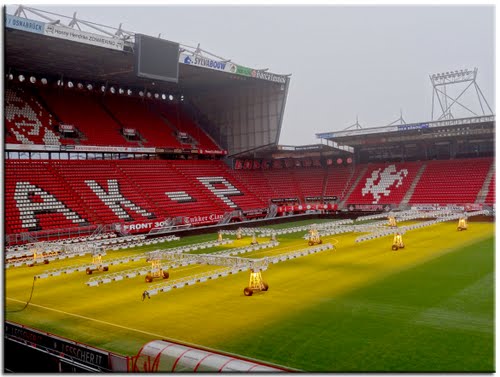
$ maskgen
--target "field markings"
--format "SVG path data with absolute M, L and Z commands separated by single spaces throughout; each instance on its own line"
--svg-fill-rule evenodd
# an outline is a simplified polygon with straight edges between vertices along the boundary
M 475 331 L 489 334 L 493 334 L 494 330 L 494 320 L 491 316 L 478 314 L 466 313 L 460 311 L 447 309 L 446 306 L 453 306 L 460 310 L 461 303 L 472 298 L 476 298 L 481 299 L 485 293 L 494 278 L 492 272 L 472 284 L 466 287 L 437 306 L 432 307 L 420 313 L 420 315 L 413 320 L 413 323 L 443 329 L 455 329 L 469 331 Z
M 125 330 L 140 333 L 160 339 L 198 348 L 209 350 L 220 353 L 232 355 L 236 357 L 244 357 L 239 355 L 209 347 L 203 345 L 203 346 L 187 342 L 188 341 L 174 339 L 167 336 L 146 331 L 124 326 L 109 322 L 85 316 L 56 309 L 36 304 L 30 303 L 29 306 L 37 307 L 44 310 L 51 311 L 66 315 L 75 317 L 86 320 L 91 321 L 102 324 L 119 328 Z M 17 302 L 22 304 L 26 304 L 26 301 L 24 301 L 12 298 L 6 297 L 6 300 Z M 246 358 L 252 360 L 259 361 L 259 360 L 244 356 Z

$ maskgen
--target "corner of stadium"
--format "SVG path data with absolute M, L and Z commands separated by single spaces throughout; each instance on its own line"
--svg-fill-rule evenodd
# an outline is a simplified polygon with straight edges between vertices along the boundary
M 14 14 L 6 14 L 4 32 L 4 372 L 131 372 L 494 372 L 495 117 L 475 81 L 478 69 L 430 75 L 436 97 L 436 118 L 416 123 L 395 122 L 383 127 L 360 128 L 359 123 L 344 130 L 317 134 L 318 144 L 297 146 L 279 145 L 291 76 L 247 67 L 195 47 L 24 6 L 19 6 Z M 484 112 L 468 117 L 452 118 L 450 107 L 460 102 L 439 89 L 446 85 L 471 81 Z M 446 105 L 438 101 L 443 94 L 449 98 Z

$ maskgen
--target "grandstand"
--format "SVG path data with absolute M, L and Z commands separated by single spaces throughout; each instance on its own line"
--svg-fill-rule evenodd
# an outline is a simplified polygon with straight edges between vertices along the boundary
M 133 69 L 137 47 L 132 33 L 99 33 L 73 30 L 80 36 L 54 36 L 54 30 L 62 32 L 69 27 L 33 19 L 27 26 L 23 16 L 31 8 L 19 7 L 24 11 L 8 16 L 5 31 L 5 101 L 4 105 L 5 175 L 5 246 L 21 245 L 42 240 L 56 240 L 93 235 L 97 232 L 115 230 L 112 236 L 128 233 L 144 233 L 149 237 L 167 224 L 170 230 L 240 223 L 306 214 L 330 217 L 340 217 L 430 206 L 478 210 L 495 208 L 494 115 L 317 134 L 319 144 L 295 147 L 278 145 L 290 77 L 249 68 L 220 59 L 206 52 L 180 45 L 175 59 L 179 69 L 177 82 L 140 77 Z M 88 43 L 81 36 L 93 36 L 102 42 Z

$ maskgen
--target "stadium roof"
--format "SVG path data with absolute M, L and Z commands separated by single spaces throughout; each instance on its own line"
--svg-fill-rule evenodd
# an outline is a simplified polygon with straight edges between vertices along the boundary
M 135 48 L 136 34 L 113 28 L 69 17 L 48 13 L 51 17 L 36 9 L 20 6 L 14 15 L 6 14 L 5 31 L 5 51 L 4 70 L 9 77 L 34 75 L 38 79 L 45 77 L 51 85 L 57 81 L 90 84 L 95 88 L 102 86 L 119 88 L 126 90 L 155 92 L 159 94 L 188 95 L 188 101 L 203 118 L 198 117 L 219 145 L 232 154 L 261 147 L 270 144 L 277 144 L 281 129 L 290 76 L 271 73 L 267 69 L 259 70 L 240 65 L 201 49 L 179 44 L 178 67 L 178 83 L 137 77 L 135 66 L 139 55 Z M 25 10 L 34 13 L 36 17 L 28 19 Z M 259 138 L 249 137 L 250 127 Z M 71 21 L 66 26 L 60 21 L 65 17 Z M 91 27 L 91 31 L 85 30 L 84 26 Z
M 348 145 L 355 145 L 366 144 L 367 140 L 371 139 L 381 141 L 381 137 L 384 137 L 382 142 L 392 141 L 396 142 L 406 140 L 416 140 L 430 138 L 441 135 L 443 130 L 447 130 L 446 136 L 462 136 L 482 134 L 487 134 L 491 135 L 494 131 L 495 115 L 485 116 L 425 122 L 420 123 L 391 125 L 382 127 L 360 128 L 316 134 L 317 138 L 333 141 Z
M 148 88 L 156 88 L 160 90 L 189 90 L 194 88 L 198 89 L 206 87 L 213 89 L 219 86 L 227 87 L 232 85 L 241 87 L 246 82 L 253 85 L 257 82 L 261 85 L 271 84 L 276 85 L 273 82 L 234 75 L 184 64 L 179 64 L 179 83 L 176 84 L 137 77 L 134 71 L 134 52 L 118 51 L 94 46 L 13 29 L 6 29 L 5 48 L 5 72 L 12 68 L 20 73 L 25 72 L 29 73 L 52 74 L 56 73 L 67 78 L 97 82 L 109 82 L 129 87 Z

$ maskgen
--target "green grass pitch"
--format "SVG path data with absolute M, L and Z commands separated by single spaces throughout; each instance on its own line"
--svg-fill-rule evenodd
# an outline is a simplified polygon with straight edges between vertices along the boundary
M 5 269 L 5 319 L 20 323 L 123 355 L 135 355 L 143 344 L 154 339 L 170 339 L 211 348 L 308 372 L 491 372 L 495 371 L 494 352 L 494 223 L 470 222 L 468 231 L 457 232 L 455 221 L 411 231 L 404 235 L 405 249 L 393 252 L 391 236 L 355 244 L 357 233 L 324 237 L 323 242 L 338 242 L 334 251 L 326 251 L 273 265 L 262 274 L 270 290 L 246 298 L 242 289 L 248 285 L 249 274 L 245 272 L 156 295 L 142 301 L 142 293 L 148 286 L 143 276 L 89 288 L 85 283 L 90 278 L 83 272 L 36 280 L 30 305 L 21 311 L 30 295 L 34 275 L 50 269 L 90 262 L 90 255 L 34 266 Z M 261 258 L 308 247 L 302 233 L 279 236 L 280 247 L 248 253 L 245 257 Z M 151 250 L 216 239 L 215 234 L 191 237 L 161 245 L 107 252 L 106 259 L 129 255 Z M 170 270 L 170 279 L 176 279 L 219 267 L 194 265 Z M 146 266 L 145 260 L 111 267 L 109 273 Z M 251 237 L 230 244 L 204 252 L 249 245 Z M 305 222 L 295 222 L 283 226 L 296 226 Z

